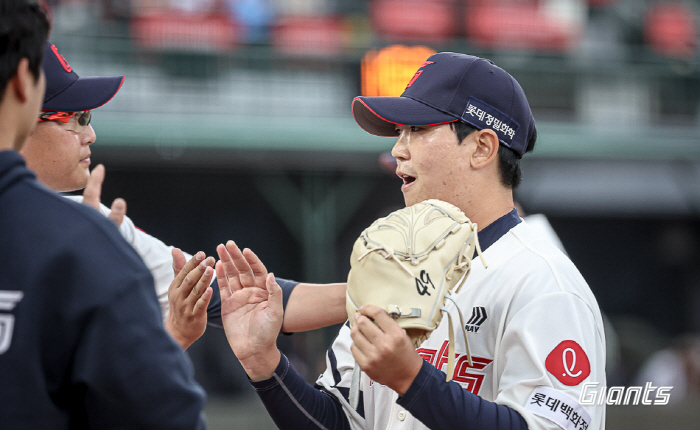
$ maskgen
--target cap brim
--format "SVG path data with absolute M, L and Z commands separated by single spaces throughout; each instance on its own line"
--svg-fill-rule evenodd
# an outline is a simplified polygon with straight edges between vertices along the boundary
M 407 97 L 356 97 L 352 104 L 352 115 L 359 126 L 369 133 L 380 136 L 396 136 L 395 126 L 399 125 L 408 126 L 427 126 L 443 124 L 459 120 L 453 116 L 446 114 L 425 104 Z
M 55 95 L 50 100 L 45 100 L 42 108 L 45 110 L 60 111 L 82 111 L 94 109 L 103 105 L 113 98 L 119 90 L 124 80 L 124 76 L 92 76 L 88 77 L 81 77 L 61 92 Z

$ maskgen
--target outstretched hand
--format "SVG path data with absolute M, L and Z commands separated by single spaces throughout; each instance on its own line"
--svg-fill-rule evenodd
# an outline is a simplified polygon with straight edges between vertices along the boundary
M 90 175 L 86 186 L 83 192 L 83 204 L 92 207 L 97 210 L 100 211 L 102 185 L 105 177 L 105 169 L 103 165 L 99 163 L 92 171 Z M 126 214 L 126 204 L 125 200 L 121 198 L 117 198 L 112 202 L 111 211 L 108 217 L 110 219 L 119 227 L 122 223 Z
M 255 254 L 246 248 L 242 253 L 234 242 L 230 241 L 225 245 L 218 245 L 217 250 L 220 260 L 216 264 L 216 274 L 222 301 L 221 309 L 222 319 L 227 339 L 233 351 L 252 380 L 261 380 L 271 377 L 280 360 L 280 354 L 276 346 L 276 340 L 283 321 L 282 290 L 276 282 L 273 274 L 267 271 Z
M 255 287 L 265 290 L 268 271 L 262 262 L 253 251 L 247 248 L 241 251 L 234 242 L 229 240 L 225 246 L 221 244 L 217 246 L 217 251 L 225 274 L 232 289 Z
M 213 257 L 206 257 L 204 253 L 200 251 L 187 262 L 184 255 L 180 249 L 174 248 L 172 252 L 175 277 L 170 286 L 168 291 L 169 311 L 164 323 L 166 330 L 185 350 L 205 332 L 207 320 L 207 308 L 212 297 L 213 289 L 209 286 L 213 276 L 213 266 L 215 261 Z

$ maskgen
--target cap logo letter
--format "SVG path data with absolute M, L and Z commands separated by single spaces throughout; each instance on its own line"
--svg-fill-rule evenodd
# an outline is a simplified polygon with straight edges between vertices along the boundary
M 411 87 L 412 85 L 418 78 L 423 72 L 423 70 L 418 70 L 411 79 L 406 87 L 407 88 Z M 426 61 L 418 68 L 420 69 L 428 65 L 433 64 L 435 63 L 431 61 Z
M 52 44 L 51 49 L 52 50 L 67 73 L 71 73 L 72 72 L 72 68 L 67 62 L 63 56 L 59 53 L 56 46 Z

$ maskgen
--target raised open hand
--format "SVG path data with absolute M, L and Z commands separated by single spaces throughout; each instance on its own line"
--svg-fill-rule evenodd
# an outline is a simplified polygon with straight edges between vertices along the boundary
M 280 354 L 276 347 L 276 340 L 283 321 L 282 290 L 276 282 L 273 273 L 268 274 L 253 252 L 245 249 L 242 253 L 233 242 L 229 241 L 226 245 L 218 245 L 217 250 L 220 260 L 216 264 L 216 275 L 220 290 L 222 304 L 221 309 L 222 319 L 228 342 L 251 379 L 257 380 L 270 378 L 280 359 Z
M 173 256 L 173 268 L 175 272 L 175 277 L 170 286 L 168 291 L 169 311 L 164 324 L 166 329 L 185 350 L 205 332 L 207 320 L 207 308 L 212 296 L 213 291 L 210 285 L 213 275 L 214 257 L 206 257 L 204 253 L 200 251 L 186 263 L 184 255 L 180 249 L 174 248 L 172 252 Z
M 92 207 L 100 212 L 101 196 L 101 190 L 105 175 L 105 169 L 103 165 L 99 164 L 93 169 L 83 192 L 83 204 Z M 108 218 L 110 219 L 119 227 L 122 223 L 126 214 L 126 204 L 125 200 L 121 198 L 118 198 L 113 201 Z

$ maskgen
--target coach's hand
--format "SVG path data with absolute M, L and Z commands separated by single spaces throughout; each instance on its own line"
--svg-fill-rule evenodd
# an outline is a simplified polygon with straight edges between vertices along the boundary
M 210 286 L 214 271 L 212 267 L 215 261 L 213 257 L 206 257 L 204 253 L 200 251 L 186 263 L 184 255 L 180 249 L 174 248 L 172 252 L 175 277 L 170 286 L 168 291 L 169 311 L 164 324 L 167 331 L 185 350 L 205 332 L 207 320 L 207 308 L 212 296 L 213 290 Z
M 99 163 L 92 171 L 90 175 L 86 186 L 83 192 L 83 204 L 90 206 L 99 211 L 100 211 L 101 197 L 101 190 L 105 175 L 105 169 L 103 165 Z M 118 198 L 113 201 L 110 214 L 107 216 L 119 227 L 121 225 L 126 214 L 126 204 L 125 200 L 121 198 Z
M 361 307 L 355 315 L 355 320 L 351 330 L 351 336 L 353 340 L 351 351 L 358 365 L 372 380 L 389 387 L 403 396 L 421 369 L 423 360 L 417 353 L 410 338 L 402 328 L 381 308 L 371 305 L 366 305 Z
M 221 315 L 228 342 L 251 380 L 261 380 L 270 378 L 279 363 L 281 357 L 276 345 L 276 340 L 283 321 L 282 290 L 276 282 L 273 274 L 269 273 L 251 250 L 245 249 L 242 253 L 234 242 L 230 241 L 225 245 L 219 245 L 216 250 L 221 260 L 216 262 L 216 274 L 221 296 Z

